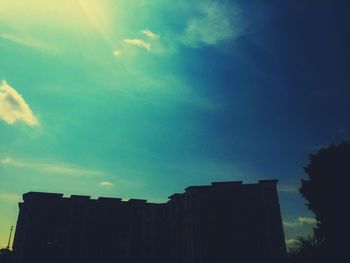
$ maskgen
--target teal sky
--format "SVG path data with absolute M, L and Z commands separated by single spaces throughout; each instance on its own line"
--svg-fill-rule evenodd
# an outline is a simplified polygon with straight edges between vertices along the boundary
M 345 117 L 350 111 L 344 99 L 348 95 L 347 60 L 349 53 L 345 51 L 347 40 L 341 26 L 336 33 L 332 29 L 345 21 L 334 20 L 327 5 L 315 9 L 312 1 L 302 4 L 289 1 L 277 4 L 272 1 L 210 1 L 120 0 L 0 0 L 0 148 L 0 247 L 5 245 L 10 225 L 16 223 L 17 203 L 24 192 L 41 191 L 127 198 L 142 198 L 157 202 L 164 202 L 170 194 L 181 191 L 189 185 L 208 184 L 213 181 L 242 180 L 249 183 L 272 178 L 280 179 L 279 189 L 288 242 L 292 244 L 296 235 L 308 233 L 315 222 L 297 192 L 299 183 L 308 154 L 322 146 L 348 137 L 350 129 Z M 320 27 L 320 34 L 309 35 L 313 26 Z M 332 65 L 344 70 L 335 77 L 334 69 L 326 65 Z M 334 23 L 319 22 L 314 25 L 314 21 L 324 21 L 325 17 Z M 334 52 L 342 52 L 338 59 L 334 59 Z M 325 66 L 321 67 L 318 60 L 321 55 Z M 326 72 L 328 77 L 320 77 Z

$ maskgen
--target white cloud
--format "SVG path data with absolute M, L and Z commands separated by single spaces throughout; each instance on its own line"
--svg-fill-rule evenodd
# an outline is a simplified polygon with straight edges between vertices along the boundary
M 125 44 L 132 45 L 142 48 L 147 49 L 145 50 L 150 51 L 151 48 L 151 44 L 141 39 L 124 39 L 123 41 Z
M 122 50 L 118 49 L 113 52 L 114 56 L 118 58 L 119 57 L 123 54 L 127 54 L 129 52 L 127 46 L 135 46 L 157 54 L 163 53 L 164 49 L 163 45 L 159 40 L 160 36 L 157 34 L 147 29 L 145 29 L 140 31 L 143 35 L 147 37 L 148 39 L 147 41 L 141 38 L 132 38 L 123 39 L 124 47 Z
M 39 164 L 38 168 L 45 172 L 62 174 L 66 174 L 74 176 L 85 176 L 83 175 L 90 176 L 99 176 L 104 174 L 104 172 L 100 171 L 93 170 L 77 167 L 69 165 L 55 164 Z
M 6 158 L 2 160 L 0 160 L 0 162 L 3 166 L 7 166 L 6 165 L 11 163 L 11 159 L 7 157 L 8 158 Z
M 38 171 L 51 174 L 62 174 L 74 176 L 98 176 L 105 175 L 105 172 L 97 170 L 95 170 L 79 167 L 69 164 L 46 163 L 25 162 L 21 161 L 14 160 L 8 157 L 0 160 L 0 166 L 7 167 L 12 167 L 32 169 Z
M 292 193 L 297 193 L 298 191 L 298 187 L 291 185 L 283 185 L 279 187 L 278 190 L 279 192 Z
M 21 121 L 30 126 L 35 126 L 39 124 L 38 119 L 33 115 L 32 111 L 21 95 L 4 80 L 0 84 L 0 119 L 4 120 L 7 124 L 13 124 L 17 121 Z
M 226 40 L 232 39 L 240 35 L 242 31 L 241 18 L 241 12 L 239 8 L 235 6 L 231 6 L 215 2 L 208 2 L 203 3 L 200 7 L 200 15 L 189 20 L 184 33 L 181 37 L 181 42 L 185 45 L 196 47 L 206 45 L 210 46 Z
M 298 240 L 296 239 L 290 238 L 292 239 L 286 239 L 285 242 L 287 246 L 287 248 L 290 248 L 294 246 L 298 243 Z
M 287 228 L 295 228 L 300 227 L 304 225 L 313 225 L 317 224 L 317 220 L 315 218 L 309 217 L 298 217 L 298 219 L 292 222 L 287 221 L 283 221 L 283 226 Z
M 305 224 L 311 224 L 309 225 L 317 224 L 317 220 L 315 218 L 307 217 L 299 217 L 298 220 L 300 223 Z
M 216 1 L 202 0 L 194 2 L 183 2 L 176 11 L 182 13 L 182 20 L 175 23 L 165 23 L 162 32 L 162 39 L 160 35 L 146 28 L 139 32 L 144 35 L 133 38 L 124 38 L 122 41 L 124 44 L 123 54 L 128 52 L 126 45 L 133 45 L 151 52 L 155 54 L 162 54 L 176 51 L 179 46 L 185 46 L 195 48 L 205 46 L 213 46 L 221 42 L 235 39 L 242 35 L 244 28 L 241 9 L 239 6 L 229 1 Z M 120 57 L 121 53 L 119 49 L 113 56 Z
M 110 182 L 106 181 L 103 181 L 102 183 L 101 181 L 99 185 L 102 187 L 112 187 L 114 184 Z
M 287 228 L 295 228 L 300 226 L 302 225 L 298 222 L 293 222 L 283 221 L 283 226 Z
M 142 30 L 141 33 L 142 33 L 148 37 L 148 38 L 153 39 L 159 39 L 159 35 L 158 35 L 153 32 L 149 30 L 145 29 L 146 30 Z
M 114 56 L 117 57 L 121 57 L 123 53 L 123 51 L 119 50 L 115 50 L 113 53 Z

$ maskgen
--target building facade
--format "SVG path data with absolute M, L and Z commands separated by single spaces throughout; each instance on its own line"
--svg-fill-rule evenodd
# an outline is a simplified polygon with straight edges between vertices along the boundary
M 158 204 L 136 199 L 125 201 L 115 198 L 104 198 L 92 199 L 88 196 L 79 196 L 63 197 L 63 194 L 30 192 L 23 195 L 23 202 L 19 204 L 19 213 L 13 247 L 14 255 L 19 263 L 163 263 L 234 263 L 248 263 L 252 262 L 271 263 L 280 263 L 286 261 L 286 250 L 281 215 L 276 186 L 277 180 L 262 180 L 255 184 L 242 184 L 242 182 L 217 182 L 207 186 L 193 186 L 186 188 L 184 193 L 173 194 L 166 203 Z

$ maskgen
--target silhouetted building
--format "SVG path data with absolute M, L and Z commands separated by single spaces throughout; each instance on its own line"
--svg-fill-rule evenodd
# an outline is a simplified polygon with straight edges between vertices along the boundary
M 19 214 L 13 247 L 18 263 L 163 263 L 251 263 L 280 263 L 286 260 L 286 250 L 280 210 L 276 186 L 277 180 L 264 180 L 254 184 L 242 184 L 242 182 L 218 182 L 208 186 L 190 186 L 184 193 L 171 195 L 168 202 L 161 204 L 149 203 L 144 200 L 132 199 L 125 201 L 115 198 L 99 198 L 95 200 L 87 196 L 72 195 L 69 199 L 61 194 L 30 192 L 23 195 L 24 202 L 19 204 Z
M 13 259 L 12 251 L 7 248 L 2 248 L 4 249 L 0 249 L 0 263 L 15 263 Z

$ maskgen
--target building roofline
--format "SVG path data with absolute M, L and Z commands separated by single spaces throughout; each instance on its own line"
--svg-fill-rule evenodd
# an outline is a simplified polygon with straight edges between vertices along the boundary
M 214 186 L 230 186 L 237 185 L 241 185 L 244 183 L 241 181 L 225 181 L 223 182 L 212 182 L 211 185 Z
M 259 180 L 258 183 L 261 184 L 266 184 L 275 185 L 277 184 L 279 180 L 277 179 L 268 179 L 266 180 Z
M 63 196 L 63 194 L 61 193 L 55 193 L 41 192 L 29 191 L 31 192 L 24 193 L 23 196 L 23 200 L 24 200 L 28 198 L 34 197 L 38 197 L 55 198 L 62 198 Z
M 23 201 L 28 200 L 28 198 L 36 197 L 53 198 L 58 199 L 62 198 L 67 199 L 75 199 L 92 200 L 112 202 L 119 202 L 137 204 L 141 204 L 145 203 L 150 204 L 164 204 L 168 202 L 160 203 L 155 203 L 149 202 L 145 199 L 135 199 L 133 198 L 125 201 L 121 198 L 107 197 L 100 197 L 96 199 L 90 199 L 90 196 L 80 195 L 72 195 L 69 197 L 64 197 L 64 194 L 60 193 L 55 193 L 41 192 L 31 191 L 23 194 Z M 260 180 L 256 183 L 245 184 L 241 181 L 231 181 L 217 182 L 213 182 L 209 185 L 190 186 L 185 189 L 184 193 L 174 193 L 168 197 L 169 200 L 173 200 L 181 196 L 186 193 L 199 190 L 209 189 L 213 187 L 223 187 L 238 186 L 243 185 L 241 186 L 252 185 L 257 185 L 276 186 L 279 180 L 275 179 L 268 179 L 264 180 Z

